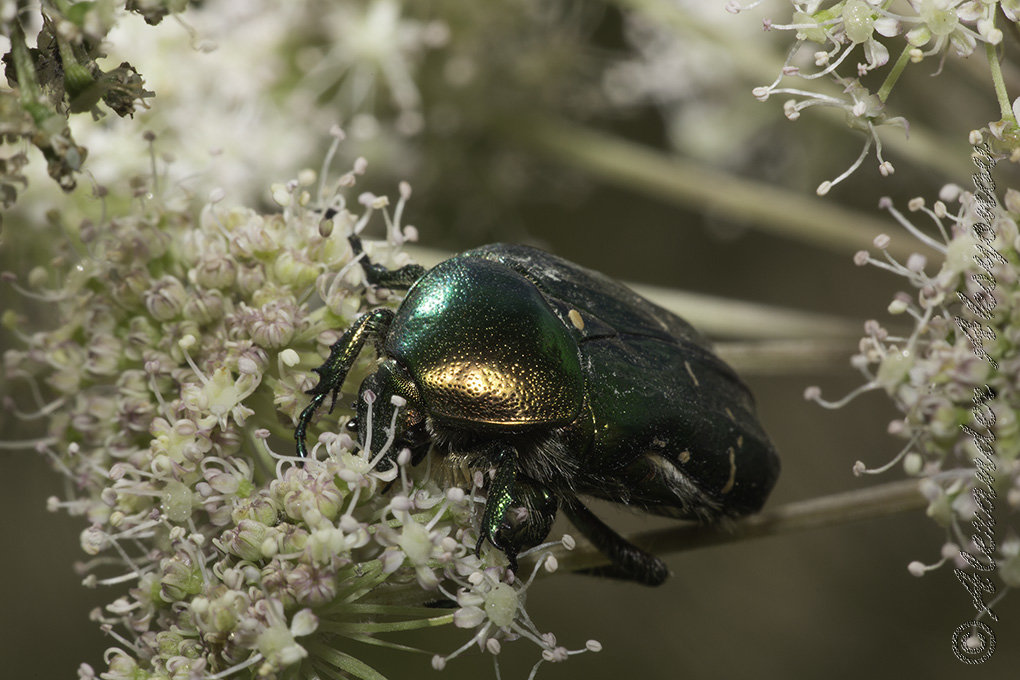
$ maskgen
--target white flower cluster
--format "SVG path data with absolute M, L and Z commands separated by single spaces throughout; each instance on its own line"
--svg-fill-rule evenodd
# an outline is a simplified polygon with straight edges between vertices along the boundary
M 396 107 L 397 127 L 404 135 L 422 130 L 421 97 L 416 85 L 417 69 L 425 54 L 443 45 L 449 33 L 444 23 L 405 16 L 398 0 L 335 3 L 304 0 L 281 7 L 278 3 L 254 0 L 244 3 L 211 1 L 190 9 L 185 16 L 196 27 L 189 30 L 173 20 L 149 27 L 137 17 L 123 17 L 109 35 L 110 51 L 137 64 L 149 88 L 158 93 L 161 104 L 139 114 L 139 122 L 173 141 L 176 172 L 182 177 L 214 175 L 232 196 L 248 199 L 268 183 L 271 173 L 295 173 L 320 153 L 317 137 L 308 130 L 324 129 L 339 116 L 349 134 L 357 140 L 375 136 L 381 126 L 372 113 Z M 88 120 L 73 120 L 73 129 L 92 153 L 91 171 L 103 182 L 122 176 L 126 169 L 143 171 L 146 156 L 121 128 L 100 126 Z
M 988 171 L 992 164 L 987 145 L 974 157 L 982 171 L 974 175 L 977 189 L 973 194 L 950 184 L 930 208 L 921 197 L 910 201 L 909 210 L 930 222 L 939 237 L 934 237 L 894 208 L 889 198 L 881 202 L 897 221 L 939 256 L 934 272 L 924 256 L 916 253 L 901 263 L 885 250 L 889 237 L 878 237 L 875 244 L 883 253 L 879 259 L 862 250 L 855 257 L 855 264 L 877 266 L 904 277 L 914 291 L 899 293 L 888 307 L 890 314 L 909 317 L 914 329 L 907 335 L 894 334 L 875 321 L 868 321 L 854 364 L 867 378 L 866 384 L 838 402 L 822 401 L 818 388 L 809 388 L 806 396 L 828 407 L 838 407 L 861 392 L 880 389 L 888 394 L 903 417 L 890 422 L 889 432 L 908 441 L 900 453 L 890 463 L 871 470 L 861 461 L 853 465 L 855 475 L 881 473 L 901 463 L 906 474 L 923 480 L 921 489 L 929 501 L 926 514 L 946 530 L 940 561 L 930 566 L 913 561 L 909 571 L 917 576 L 949 562 L 955 565 L 958 578 L 974 599 L 977 617 L 996 618 L 992 607 L 1008 589 L 1020 586 L 1020 541 L 1016 527 L 1006 524 L 1020 508 L 1020 233 L 1020 191 L 1006 190 L 1003 206 L 997 201 Z M 1005 587 L 999 592 L 988 576 L 995 572 Z
M 318 181 L 331 215 L 310 207 L 314 172 L 272 190 L 279 214 L 223 207 L 219 190 L 198 216 L 149 180 L 139 181 L 131 213 L 81 224 L 48 267 L 31 271 L 25 287 L 14 275 L 5 275 L 6 283 L 56 305 L 59 321 L 50 331 L 23 334 L 24 321 L 9 311 L 2 321 L 21 336 L 25 346 L 4 355 L 5 383 L 26 386 L 14 409 L 24 418 L 44 420 L 47 432 L 35 446 L 66 479 L 66 495 L 49 503 L 89 522 L 80 543 L 90 559 L 79 567 L 87 584 L 126 591 L 93 617 L 119 644 L 108 652 L 104 679 L 379 676 L 350 652 L 352 641 L 378 642 L 376 634 L 448 624 L 477 630 L 471 641 L 495 655 L 503 641 L 525 636 L 541 646 L 544 660 L 564 660 L 569 653 L 532 625 L 523 607 L 527 583 L 514 577 L 500 551 L 489 548 L 476 556 L 476 506 L 483 500 L 481 487 L 440 489 L 423 464 L 412 470 L 406 450 L 386 472 L 378 472 L 347 434 L 321 433 L 307 460 L 292 455 L 294 420 L 307 403 L 313 368 L 366 304 L 378 304 L 383 293 L 366 290 L 346 237 L 381 212 L 387 227 L 386 243 L 365 243 L 375 261 L 392 268 L 408 263 L 398 246 L 417 232 L 400 221 L 411 188 L 404 184 L 392 213 L 386 198 L 363 193 L 355 204 L 345 198 L 366 166 L 361 160 L 333 185 Z M 343 430 L 334 419 L 323 418 L 325 429 Z M 369 362 L 363 359 L 352 373 L 363 375 Z M 83 665 L 81 677 L 96 677 L 93 669 Z M 453 608 L 427 607 L 441 601 Z
M 792 15 L 787 23 L 764 20 L 764 29 L 794 32 L 796 39 L 780 72 L 773 83 L 754 89 L 754 96 L 763 102 L 775 95 L 790 95 L 783 109 L 789 120 L 796 120 L 806 108 L 817 106 L 835 107 L 845 112 L 849 125 L 867 133 L 865 147 L 851 167 L 838 177 L 820 184 L 816 193 L 824 195 L 859 167 L 874 143 L 881 173 L 884 177 L 894 171 L 893 165 L 884 159 L 876 127 L 884 125 L 908 126 L 906 120 L 886 114 L 885 104 L 893 87 L 906 67 L 933 58 L 943 61 L 949 53 L 964 58 L 973 53 L 979 43 L 994 46 L 1001 44 L 1003 32 L 995 23 L 1004 19 L 1015 24 L 1020 18 L 1020 3 L 1016 0 L 989 1 L 977 0 L 907 0 L 898 4 L 882 0 L 841 0 L 837 3 L 818 0 L 790 0 Z M 788 78 L 796 78 L 806 83 L 820 79 L 833 81 L 839 90 L 816 86 L 815 90 L 780 85 Z M 886 77 L 875 93 L 864 86 L 860 78 L 887 68 Z M 895 60 L 890 66 L 890 46 L 895 40 L 903 43 Z M 727 8 L 736 13 L 760 4 L 756 2 L 746 7 L 732 1 Z M 990 124 L 990 130 L 1002 132 L 1004 124 Z M 1004 112 L 1010 111 L 1010 106 L 1001 102 L 1002 93 L 996 92 Z

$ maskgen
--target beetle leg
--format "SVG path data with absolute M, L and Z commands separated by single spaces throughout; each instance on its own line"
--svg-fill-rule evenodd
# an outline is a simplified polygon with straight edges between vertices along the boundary
M 668 569 L 662 560 L 630 543 L 605 524 L 575 497 L 566 497 L 562 499 L 564 512 L 577 529 L 583 533 L 593 544 L 596 548 L 610 559 L 612 563 L 609 567 L 598 568 L 586 571 L 591 574 L 628 579 L 647 585 L 653 586 L 662 584 L 668 576 Z
M 505 553 L 511 568 L 515 573 L 517 568 L 516 557 L 517 551 L 511 546 L 504 546 L 499 539 L 501 531 L 505 523 L 504 515 L 513 502 L 517 472 L 516 460 L 516 451 L 508 445 L 501 445 L 496 457 L 496 472 L 489 485 L 476 548 L 476 555 L 480 555 L 481 548 L 486 540 Z
M 369 284 L 389 289 L 400 290 L 406 290 L 425 274 L 425 268 L 416 264 L 409 264 L 395 270 L 390 270 L 381 265 L 372 263 L 366 255 L 361 258 L 360 263 Z M 352 234 L 348 239 L 356 258 L 364 253 L 360 237 Z
M 329 356 L 320 367 L 313 369 L 320 377 L 319 383 L 306 393 L 313 396 L 311 402 L 300 414 L 295 431 L 295 439 L 299 456 L 308 457 L 305 441 L 307 427 L 315 413 L 327 396 L 332 396 L 331 411 L 348 373 L 366 341 L 370 338 L 379 338 L 384 336 L 394 316 L 394 311 L 382 308 L 373 310 L 360 317 L 331 347 Z
M 476 545 L 476 555 L 480 554 L 481 547 L 487 540 L 504 553 L 512 571 L 517 572 L 517 555 L 522 550 L 536 545 L 546 538 L 555 519 L 558 503 L 556 497 L 543 486 L 518 471 L 515 449 L 507 445 L 495 444 L 496 472 L 490 483 L 478 541 Z
M 517 473 L 515 488 L 511 496 L 511 504 L 499 526 L 498 541 L 507 555 L 513 554 L 515 558 L 520 551 L 539 544 L 548 536 L 556 516 L 558 505 L 557 498 L 544 486 L 532 480 L 522 473 Z
M 307 457 L 306 442 L 305 444 L 307 426 L 316 411 L 328 394 L 328 391 L 315 395 L 309 404 L 301 413 L 294 433 L 298 455 L 303 458 Z

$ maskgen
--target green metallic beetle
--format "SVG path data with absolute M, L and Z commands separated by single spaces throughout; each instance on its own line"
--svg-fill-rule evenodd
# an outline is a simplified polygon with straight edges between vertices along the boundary
M 495 244 L 462 253 L 428 270 L 413 264 L 391 271 L 364 258 L 359 237 L 349 239 L 370 284 L 391 289 L 410 289 L 398 310 L 376 309 L 363 315 L 331 348 L 308 406 L 301 414 L 294 434 L 299 454 L 306 457 L 305 432 L 315 412 L 330 394 L 334 401 L 366 340 L 374 344 L 381 363 L 361 384 L 354 427 L 363 446 L 367 438 L 368 408 L 373 408 L 371 442 L 376 449 L 386 441 L 397 395 L 407 403 L 398 413 L 394 452 L 408 448 L 415 464 L 432 449 L 472 469 L 495 470 L 488 485 L 477 550 L 487 541 L 503 551 L 515 571 L 517 553 L 546 539 L 559 507 L 612 563 L 593 572 L 658 586 L 669 573 L 663 561 L 628 542 L 597 518 L 577 497 L 585 494 L 662 515 L 705 522 L 759 511 L 777 480 L 780 460 L 756 417 L 753 398 L 743 383 L 688 323 L 605 276 L 531 247 Z

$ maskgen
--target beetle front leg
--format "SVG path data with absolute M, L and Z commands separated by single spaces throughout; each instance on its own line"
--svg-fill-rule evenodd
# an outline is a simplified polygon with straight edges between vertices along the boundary
M 547 537 L 557 513 L 557 499 L 548 490 L 519 471 L 517 464 L 517 452 L 512 446 L 495 442 L 482 453 L 486 460 L 495 461 L 496 471 L 489 485 L 476 548 L 476 555 L 480 555 L 481 548 L 486 540 L 505 554 L 512 571 L 517 572 L 517 556 L 520 551 L 538 544 Z
M 360 317 L 351 328 L 346 331 L 340 339 L 331 346 L 330 354 L 323 364 L 313 370 L 321 376 L 318 384 L 306 393 L 312 395 L 312 401 L 300 414 L 295 431 L 295 437 L 298 455 L 302 457 L 308 457 L 305 441 L 307 427 L 315 413 L 327 396 L 332 395 L 331 412 L 348 373 L 366 341 L 372 339 L 375 344 L 379 345 L 379 339 L 385 335 L 395 314 L 391 309 L 382 308 L 373 310 Z
M 594 575 L 626 579 L 652 586 L 661 585 L 668 576 L 669 572 L 664 562 L 657 557 L 633 545 L 605 524 L 575 497 L 563 498 L 563 509 L 570 521 L 591 541 L 596 548 L 610 559 L 612 565 L 583 571 Z
M 503 546 L 499 540 L 500 531 L 504 523 L 506 511 L 510 508 L 513 502 L 517 475 L 516 450 L 508 445 L 496 444 L 497 450 L 495 454 L 496 472 L 489 484 L 476 549 L 476 555 L 480 555 L 481 548 L 486 540 L 505 553 L 513 571 L 516 571 L 516 551 L 509 546 Z

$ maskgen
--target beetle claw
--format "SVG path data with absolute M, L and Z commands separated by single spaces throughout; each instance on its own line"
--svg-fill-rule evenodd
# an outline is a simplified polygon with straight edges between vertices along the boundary
M 475 547 L 475 553 L 476 557 L 480 558 L 481 549 L 487 537 L 484 527 L 481 532 Z
M 516 574 L 518 569 L 517 556 L 518 552 L 517 548 L 518 546 L 508 541 L 506 545 L 498 546 L 502 551 L 509 562 L 509 566 L 512 572 Z M 509 522 L 504 520 L 500 525 L 497 531 L 497 535 L 508 535 L 512 528 Z
M 495 537 L 490 532 L 486 525 L 482 527 L 475 548 L 476 557 L 480 557 L 481 549 L 486 540 L 503 553 L 509 564 L 510 570 L 516 574 L 518 569 L 517 554 L 518 552 L 514 546 L 510 545 L 503 545 L 502 541 L 498 541 L 496 537 L 513 529 L 508 522 L 504 521 L 498 526 Z
M 499 550 L 503 550 L 503 547 L 490 530 L 488 524 L 483 522 L 480 532 L 479 538 L 476 544 L 476 556 L 480 556 L 480 551 L 486 540 Z

